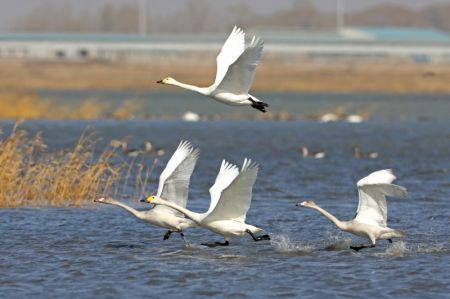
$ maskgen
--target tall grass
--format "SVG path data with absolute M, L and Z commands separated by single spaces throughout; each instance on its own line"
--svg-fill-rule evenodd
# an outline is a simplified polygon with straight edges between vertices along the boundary
M 15 207 L 27 205 L 34 206 L 80 206 L 93 199 L 100 196 L 116 196 L 122 186 L 122 181 L 132 181 L 128 178 L 136 173 L 134 195 L 139 196 L 146 192 L 146 187 L 152 171 L 145 168 L 142 164 L 128 163 L 124 160 L 115 158 L 119 154 L 109 147 L 100 154 L 94 154 L 97 141 L 93 129 L 88 129 L 84 132 L 75 146 L 71 150 L 52 152 L 47 152 L 47 147 L 40 133 L 31 136 L 27 131 L 21 129 L 16 125 L 8 136 L 0 139 L 0 207 Z
M 54 99 L 41 98 L 37 95 L 32 93 L 2 92 L 0 95 L 0 101 L 2 105 L 2 109 L 0 109 L 0 119 L 45 119 L 68 120 L 74 119 L 77 120 L 85 120 L 111 118 L 120 119 L 129 119 L 134 117 L 135 112 L 141 108 L 140 104 L 130 100 L 125 100 L 122 104 L 117 107 L 111 107 L 110 103 L 93 99 L 85 99 L 84 101 L 77 103 L 64 102 Z

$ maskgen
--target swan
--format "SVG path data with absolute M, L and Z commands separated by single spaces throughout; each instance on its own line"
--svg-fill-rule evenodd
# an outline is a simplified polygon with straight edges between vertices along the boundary
M 369 152 L 362 152 L 359 145 L 357 145 L 357 144 L 353 146 L 353 153 L 355 158 L 358 159 L 374 159 L 378 158 L 379 154 L 378 152 L 373 152 L 375 151 Z
M 248 105 L 262 112 L 266 112 L 265 108 L 270 106 L 268 104 L 261 101 L 254 96 L 248 93 L 253 80 L 256 68 L 261 58 L 264 44 L 262 40 L 254 35 L 249 45 L 245 47 L 245 34 L 241 28 L 235 26 L 223 46 L 217 58 L 217 68 L 215 81 L 210 87 L 199 87 L 192 85 L 182 83 L 170 77 L 157 81 L 157 83 L 178 86 L 182 88 L 196 92 L 200 94 L 214 99 L 225 104 L 236 106 L 241 106 Z
M 172 156 L 160 176 L 159 181 L 157 196 L 161 196 L 174 203 L 185 208 L 187 201 L 190 178 L 198 158 L 199 150 L 193 147 L 189 141 L 182 140 L 177 149 Z M 154 225 L 169 229 L 163 237 L 164 241 L 169 238 L 172 232 L 178 232 L 186 244 L 188 243 L 184 237 L 183 230 L 197 225 L 194 222 L 175 210 L 165 206 L 156 206 L 149 210 L 143 211 L 139 211 L 112 198 L 98 198 L 94 202 L 114 205 L 125 209 L 139 219 Z
M 302 156 L 306 158 L 309 157 L 317 159 L 321 159 L 325 157 L 325 151 L 314 151 L 314 152 L 309 150 L 306 146 L 303 146 L 298 149 L 302 152 Z
M 398 237 L 405 237 L 405 232 L 387 227 L 387 209 L 386 196 L 403 197 L 407 196 L 407 190 L 403 187 L 391 183 L 396 179 L 391 169 L 387 169 L 374 172 L 357 182 L 359 197 L 359 202 L 355 218 L 349 221 L 341 221 L 331 214 L 317 205 L 314 201 L 307 201 L 297 204 L 297 206 L 308 208 L 315 209 L 336 225 L 339 229 L 370 240 L 370 244 L 351 246 L 349 247 L 357 252 L 362 248 L 376 247 L 376 240 L 387 240 L 392 243 L 391 238 Z
M 195 213 L 173 202 L 165 200 L 157 196 L 151 196 L 146 199 L 147 202 L 159 205 L 164 205 L 170 207 L 179 211 L 195 222 L 200 226 L 210 230 L 224 237 L 226 242 L 203 243 L 201 244 L 209 247 L 224 246 L 228 246 L 230 238 L 239 237 L 249 234 L 254 241 L 270 240 L 270 236 L 266 234 L 258 237 L 254 234 L 264 231 L 261 228 L 251 225 L 245 223 L 246 214 L 251 204 L 252 190 L 258 171 L 258 165 L 254 163 L 249 159 L 245 159 L 241 171 L 234 165 L 223 160 L 214 185 L 209 189 L 211 200 L 209 208 L 206 213 Z

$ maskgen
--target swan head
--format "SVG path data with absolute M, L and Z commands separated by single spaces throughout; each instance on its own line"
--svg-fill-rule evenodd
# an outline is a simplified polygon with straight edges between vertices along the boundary
M 308 200 L 297 204 L 297 206 L 301 207 L 312 208 L 316 207 L 317 206 L 314 201 L 310 200 Z
M 156 196 L 151 195 L 153 196 L 148 196 L 144 201 L 144 202 L 154 204 L 159 204 L 163 203 L 163 200 L 160 198 Z
M 94 199 L 94 202 L 99 203 L 103 203 L 108 204 L 112 202 L 114 200 L 110 200 L 112 199 L 101 197 L 103 198 Z
M 166 77 L 163 79 L 156 82 L 160 84 L 170 85 L 174 85 L 176 82 L 176 80 L 170 77 Z

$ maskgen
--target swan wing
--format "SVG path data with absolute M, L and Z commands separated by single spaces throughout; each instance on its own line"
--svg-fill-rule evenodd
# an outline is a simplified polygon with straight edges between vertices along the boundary
M 227 72 L 230 65 L 234 63 L 241 55 L 245 49 L 245 34 L 241 28 L 235 26 L 227 39 L 222 47 L 221 51 L 216 59 L 217 63 L 217 68 L 215 81 L 213 85 L 217 86 L 221 83 Z
M 218 86 L 218 89 L 237 94 L 248 94 L 249 91 L 252 84 L 256 68 L 262 57 L 264 43 L 261 39 L 254 36 L 249 45 L 238 59 L 230 65 L 225 76 Z
M 157 196 L 177 204 L 182 207 L 186 207 L 188 196 L 190 178 L 199 156 L 199 150 L 193 147 L 189 141 L 184 141 L 182 140 L 177 149 L 172 156 L 160 176 L 159 181 Z M 154 209 L 160 211 L 165 210 L 173 214 L 178 214 L 174 209 L 161 205 L 157 205 Z
M 255 182 L 258 170 L 258 165 L 254 163 L 249 159 L 245 159 L 241 170 L 239 173 L 226 188 L 221 191 L 220 198 L 215 207 L 208 215 L 205 219 L 205 221 L 223 220 L 233 220 L 241 222 L 245 222 L 246 214 L 251 204 L 252 192 L 253 186 Z
M 408 194 L 406 188 L 391 183 L 397 178 L 393 174 L 392 170 L 387 169 L 385 170 L 377 171 L 362 179 L 357 183 L 359 198 L 359 202 L 355 219 L 359 222 L 374 225 L 385 227 L 387 226 L 387 209 L 386 196 L 400 197 L 404 197 Z
M 217 204 L 221 196 L 222 191 L 230 185 L 233 181 L 239 174 L 239 170 L 237 166 L 228 162 L 223 160 L 218 174 L 215 181 L 214 185 L 209 189 L 211 201 L 209 208 L 206 214 L 208 214 L 213 211 Z

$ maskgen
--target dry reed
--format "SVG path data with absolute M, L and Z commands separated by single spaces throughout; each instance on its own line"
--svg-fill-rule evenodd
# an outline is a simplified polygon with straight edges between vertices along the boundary
M 135 113 L 139 110 L 140 104 L 129 100 L 124 101 L 121 105 L 112 109 L 110 103 L 101 101 L 94 99 L 87 99 L 79 103 L 74 103 L 66 102 L 54 99 L 41 98 L 33 93 L 4 92 L 0 94 L 0 101 L 2 105 L 2 109 L 0 109 L 0 119 L 11 119 L 15 120 L 26 119 L 44 119 L 67 120 L 86 120 L 110 118 L 121 119 L 128 119 L 133 118 Z
M 124 179 L 124 170 L 132 168 L 139 170 L 127 173 L 126 181 L 132 173 L 136 173 L 136 184 L 132 196 L 142 196 L 146 191 L 146 186 L 149 181 L 151 170 L 145 169 L 144 164 L 128 163 L 122 159 L 116 159 L 118 154 L 112 149 L 107 149 L 98 155 L 94 154 L 96 142 L 95 132 L 91 129 L 87 129 L 72 150 L 50 153 L 46 152 L 47 147 L 39 133 L 31 137 L 28 132 L 19 128 L 17 123 L 9 135 L 0 140 L 0 207 L 15 207 L 27 205 L 34 206 L 80 206 L 93 199 L 100 196 L 116 196 Z

